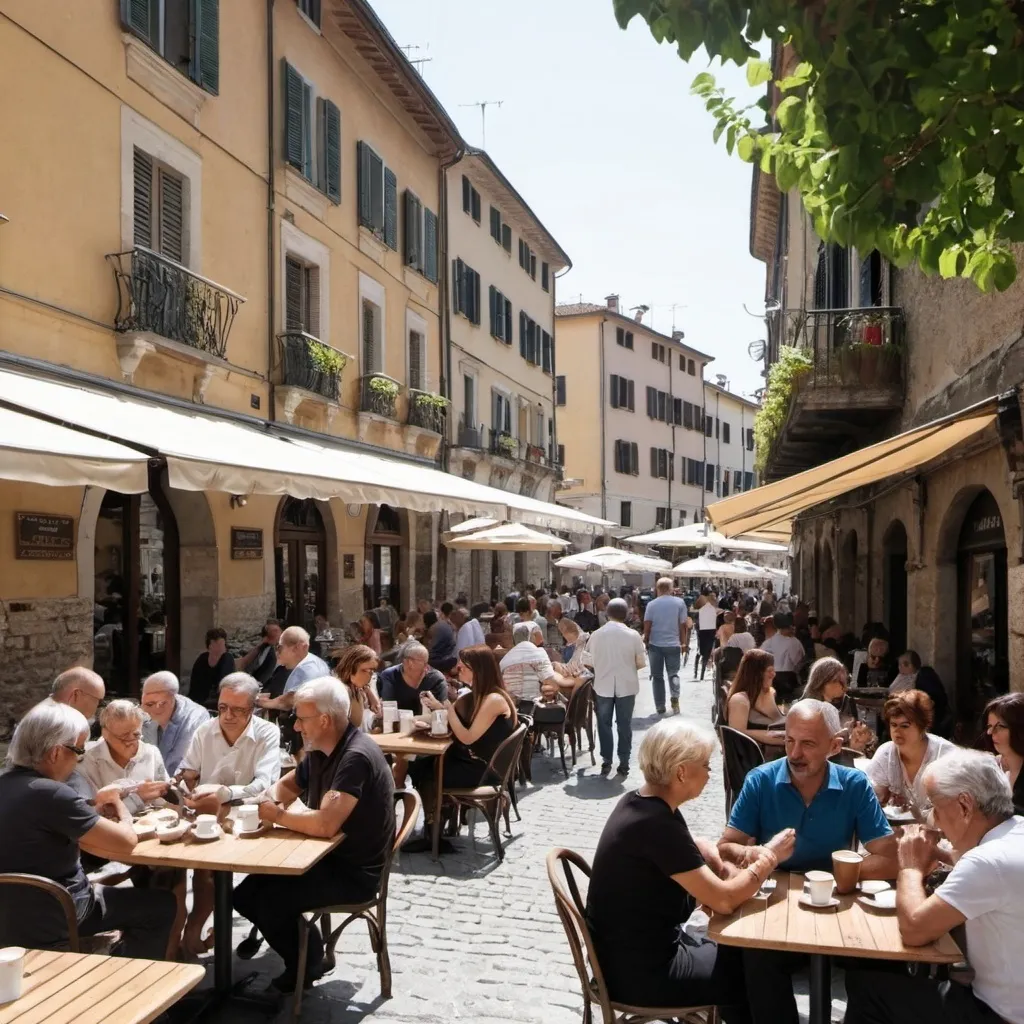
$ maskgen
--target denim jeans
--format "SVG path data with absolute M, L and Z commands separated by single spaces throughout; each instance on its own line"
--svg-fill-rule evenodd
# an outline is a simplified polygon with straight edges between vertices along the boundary
M 651 678 L 656 709 L 662 712 L 665 708 L 665 674 L 667 674 L 672 699 L 678 700 L 680 693 L 679 673 L 681 665 L 681 647 L 676 646 L 672 647 L 658 646 L 651 644 L 648 648 Z
M 614 716 L 618 734 L 618 762 L 620 766 L 628 766 L 631 749 L 632 736 L 631 723 L 636 696 L 634 695 L 619 697 L 608 697 L 596 696 L 597 724 L 600 751 L 603 764 L 611 764 L 613 759 L 613 746 L 612 721 Z

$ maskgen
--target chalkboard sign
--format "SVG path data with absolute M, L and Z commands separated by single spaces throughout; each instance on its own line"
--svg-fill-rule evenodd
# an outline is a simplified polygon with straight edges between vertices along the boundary
M 255 560 L 263 558 L 263 529 L 231 527 L 231 558 L 237 560 Z
M 74 521 L 73 517 L 38 513 L 16 512 L 16 558 L 31 560 L 74 560 Z

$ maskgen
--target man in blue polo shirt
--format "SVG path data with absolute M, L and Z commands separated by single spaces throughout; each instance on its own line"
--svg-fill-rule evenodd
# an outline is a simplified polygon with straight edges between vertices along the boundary
M 761 765 L 748 773 L 719 845 L 722 858 L 742 867 L 761 854 L 760 845 L 785 827 L 797 830 L 793 855 L 778 867 L 784 871 L 831 870 L 831 855 L 837 849 L 848 849 L 854 837 L 868 852 L 861 866 L 861 879 L 895 878 L 898 870 L 895 838 L 865 773 L 827 761 L 841 749 L 839 714 L 832 705 L 808 698 L 793 705 L 786 718 L 786 757 Z M 799 1024 L 790 975 L 807 960 L 804 955 L 767 950 L 743 950 L 753 1024 Z

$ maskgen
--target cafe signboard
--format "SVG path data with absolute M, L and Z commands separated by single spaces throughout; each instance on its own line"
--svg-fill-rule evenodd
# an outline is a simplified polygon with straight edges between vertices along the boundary
M 17 559 L 31 560 L 62 561 L 74 560 L 75 530 L 73 517 L 29 512 L 16 512 L 16 529 L 15 533 L 16 549 L 15 555 Z
M 231 527 L 231 556 L 233 560 L 257 560 L 263 558 L 263 529 L 247 528 Z

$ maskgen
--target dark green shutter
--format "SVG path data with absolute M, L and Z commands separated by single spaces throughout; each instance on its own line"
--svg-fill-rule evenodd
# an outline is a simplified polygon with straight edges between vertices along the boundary
M 424 209 L 423 260 L 423 272 L 425 277 L 433 283 L 437 283 L 438 277 L 437 236 L 437 215 L 428 209 Z
M 490 332 L 492 336 L 496 334 L 497 316 L 496 318 L 497 295 L 497 290 L 493 284 L 489 288 L 489 318 Z
M 156 46 L 158 37 L 158 13 L 159 7 L 158 0 L 121 0 L 121 21 L 123 27 L 146 42 L 150 46 Z
M 507 344 L 511 345 L 513 341 L 513 310 L 511 300 L 505 299 L 505 334 L 504 339 Z
M 358 214 L 359 224 L 372 230 L 373 226 L 370 190 L 370 156 L 372 151 L 360 140 L 357 144 L 357 174 Z
M 630 412 L 636 411 L 634 403 L 635 399 L 634 380 L 628 380 L 627 385 L 627 405 Z
M 153 169 L 150 156 L 135 147 L 134 159 L 133 187 L 134 191 L 133 240 L 134 244 L 152 248 Z
M 284 148 L 285 162 L 304 173 L 303 104 L 303 81 L 298 71 L 283 59 L 284 107 L 284 125 L 285 129 Z
M 194 30 L 195 50 L 192 72 L 194 80 L 205 90 L 217 96 L 219 89 L 219 0 L 194 0 L 195 32 Z
M 160 169 L 158 173 L 159 197 L 159 250 L 161 254 L 178 263 L 184 263 L 183 241 L 184 237 L 184 184 L 180 177 Z
M 527 359 L 527 317 L 525 311 L 521 311 L 519 318 L 519 326 L 520 336 L 519 340 L 520 352 L 521 357 Z
M 511 252 L 511 248 L 512 234 L 510 226 L 506 224 L 502 224 L 501 229 L 501 243 L 506 252 Z
M 406 265 L 418 269 L 420 265 L 420 257 L 418 249 L 419 217 L 419 203 L 414 194 L 408 189 L 403 192 L 404 251 L 404 261 Z
M 341 203 L 341 120 L 339 108 L 329 100 L 323 100 L 323 107 L 325 168 L 325 192 L 335 204 Z
M 397 177 L 391 169 L 385 167 L 383 173 L 384 177 L 383 208 L 383 235 L 385 243 L 388 247 L 396 251 L 398 250 L 398 206 Z
M 285 294 L 286 328 L 290 331 L 300 331 L 304 328 L 302 311 L 303 301 L 303 290 L 302 286 L 303 268 L 301 264 L 289 257 L 286 261 Z

